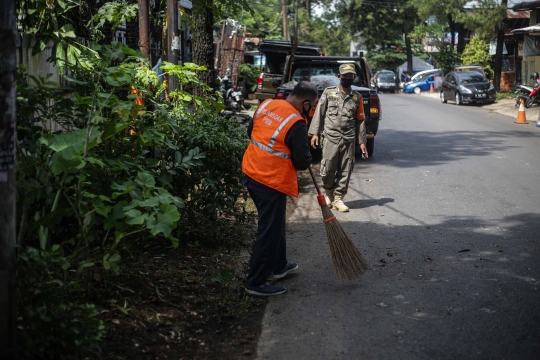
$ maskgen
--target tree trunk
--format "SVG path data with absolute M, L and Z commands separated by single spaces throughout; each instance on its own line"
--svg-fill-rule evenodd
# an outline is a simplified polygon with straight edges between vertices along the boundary
M 453 19 L 451 14 L 448 14 L 447 17 L 448 17 L 448 21 L 451 33 L 451 46 L 452 54 L 454 54 L 455 50 L 455 23 Z
M 16 98 L 16 51 L 15 0 L 0 0 L 0 351 L 1 357 L 12 358 L 9 354 L 14 345 L 14 337 L 16 316 L 15 293 L 15 268 L 16 250 L 15 165 Z
M 412 54 L 411 41 L 407 34 L 405 34 L 406 56 L 407 54 L 407 69 L 410 76 L 414 75 L 413 74 L 413 58 Z
M 139 26 L 139 48 L 147 60 L 151 61 L 150 54 L 150 47 L 149 24 L 149 13 L 148 0 L 138 0 L 139 10 L 138 16 Z
M 210 87 L 215 88 L 214 54 L 213 37 L 213 23 L 214 23 L 212 10 L 210 6 L 212 4 L 212 0 L 202 0 L 197 2 L 198 6 L 200 4 L 202 9 L 197 10 L 194 14 L 194 24 L 192 40 L 193 56 L 194 63 L 200 66 L 205 66 L 208 70 L 199 72 L 199 79 Z M 194 95 L 203 96 L 206 94 L 200 86 L 194 86 Z
M 493 84 L 497 92 L 500 91 L 500 81 L 501 75 L 503 54 L 504 38 L 504 18 L 498 27 L 497 36 L 497 41 L 496 52 L 494 60 L 494 69 Z M 507 0 L 502 0 L 501 4 L 506 8 L 507 4 Z
M 457 53 L 460 54 L 462 53 L 465 47 L 465 34 L 466 30 L 463 25 L 461 25 L 458 31 L 458 38 L 457 49 Z

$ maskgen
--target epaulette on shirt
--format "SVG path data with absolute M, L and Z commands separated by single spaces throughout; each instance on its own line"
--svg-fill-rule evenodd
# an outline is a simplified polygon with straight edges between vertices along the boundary
M 322 95 L 319 101 L 322 103 L 324 103 L 325 102 L 327 97 L 330 96 L 337 96 L 338 92 L 339 91 L 337 86 L 332 86 L 328 87 L 324 90 Z

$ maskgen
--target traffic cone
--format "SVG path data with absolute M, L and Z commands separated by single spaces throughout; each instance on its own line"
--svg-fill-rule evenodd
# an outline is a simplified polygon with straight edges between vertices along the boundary
M 524 100 L 522 99 L 521 98 L 521 103 L 518 111 L 518 115 L 516 120 L 515 123 L 520 124 L 527 124 L 527 122 L 525 112 Z
M 434 92 L 433 84 L 430 84 L 430 88 L 429 92 L 432 93 Z

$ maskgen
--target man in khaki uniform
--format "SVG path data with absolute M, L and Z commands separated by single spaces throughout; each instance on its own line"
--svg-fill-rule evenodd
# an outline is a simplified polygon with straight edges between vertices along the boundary
M 355 141 L 358 137 L 362 153 L 362 158 L 367 159 L 368 155 L 366 145 L 365 117 L 362 96 L 350 88 L 356 76 L 355 64 L 342 64 L 339 68 L 340 85 L 326 88 L 323 93 L 318 103 L 308 132 L 312 135 L 311 145 L 314 149 L 319 143 L 319 136 L 321 136 L 322 154 L 321 166 L 320 170 L 326 194 L 326 200 L 330 207 L 342 212 L 346 212 L 350 209 L 344 204 L 343 199 L 347 192 L 350 178 L 353 170 L 355 158 Z

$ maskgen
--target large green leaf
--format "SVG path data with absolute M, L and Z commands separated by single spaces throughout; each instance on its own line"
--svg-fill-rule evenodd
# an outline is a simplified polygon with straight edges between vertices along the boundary
M 66 159 L 70 159 L 75 155 L 82 153 L 84 150 L 87 134 L 87 129 L 80 129 L 82 130 L 69 131 L 54 135 L 51 137 L 44 137 L 40 138 L 40 142 L 52 149 L 60 156 Z M 90 149 L 96 145 L 97 145 L 97 140 L 100 135 L 100 131 L 98 129 L 94 128 L 91 133 L 88 140 L 88 149 Z
M 137 183 L 142 186 L 151 188 L 155 187 L 155 181 L 154 177 L 150 174 L 146 172 L 138 172 L 136 179 Z

